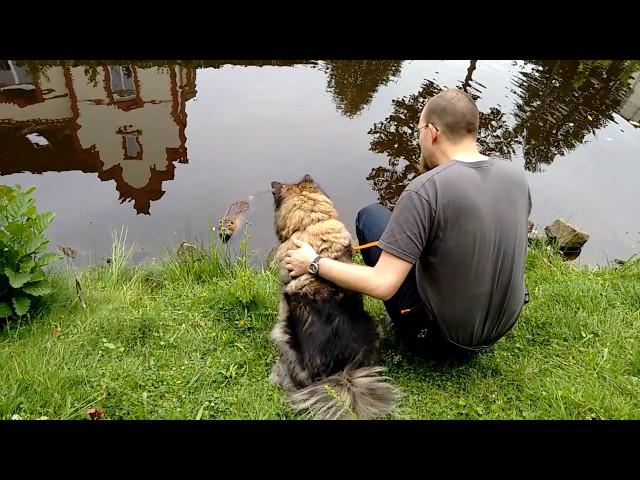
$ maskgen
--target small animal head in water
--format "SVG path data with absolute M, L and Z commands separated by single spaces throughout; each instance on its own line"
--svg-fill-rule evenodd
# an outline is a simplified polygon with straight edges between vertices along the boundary
M 218 228 L 218 234 L 223 243 L 227 243 L 239 225 L 243 224 L 244 213 L 249 209 L 249 202 L 246 200 L 241 200 L 231 204 L 224 217 L 219 221 Z
M 220 220 L 218 227 L 218 235 L 223 243 L 227 243 L 235 231 L 236 227 L 236 224 L 234 220 L 226 218 Z

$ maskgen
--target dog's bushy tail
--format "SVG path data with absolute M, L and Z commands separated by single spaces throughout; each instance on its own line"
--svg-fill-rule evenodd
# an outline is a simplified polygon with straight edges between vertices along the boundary
M 326 378 L 298 391 L 289 394 L 289 400 L 296 411 L 310 410 L 315 419 L 327 420 L 344 419 L 370 419 L 387 415 L 397 406 L 401 396 L 400 392 L 387 382 L 388 378 L 380 375 L 384 371 L 384 367 L 365 367 L 354 370 L 347 369 L 339 373 Z

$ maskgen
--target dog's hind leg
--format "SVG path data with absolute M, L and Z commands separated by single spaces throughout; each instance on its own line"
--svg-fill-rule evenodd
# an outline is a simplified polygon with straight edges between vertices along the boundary
M 278 385 L 287 391 L 292 391 L 297 390 L 289 374 L 287 364 L 281 356 L 273 366 L 270 377 L 270 381 L 275 384 Z
M 311 379 L 308 373 L 302 367 L 299 360 L 299 356 L 295 350 L 290 346 L 290 336 L 287 326 L 287 321 L 289 313 L 289 307 L 285 298 L 281 296 L 279 305 L 278 320 L 271 332 L 270 337 L 273 342 L 278 346 L 280 353 L 280 358 L 273 368 L 271 376 L 272 380 L 286 388 L 284 383 L 291 383 L 294 388 L 301 388 L 307 386 L 311 383 Z

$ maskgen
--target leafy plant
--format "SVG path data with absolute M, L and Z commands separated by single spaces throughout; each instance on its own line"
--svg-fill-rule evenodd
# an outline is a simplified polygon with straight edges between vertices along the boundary
M 0 319 L 16 315 L 20 317 L 28 313 L 37 297 L 41 297 L 51 292 L 51 287 L 42 268 L 61 257 L 57 253 L 43 253 L 50 240 L 43 234 L 56 215 L 52 212 L 37 213 L 33 196 L 34 186 L 24 190 L 19 186 L 0 185 Z

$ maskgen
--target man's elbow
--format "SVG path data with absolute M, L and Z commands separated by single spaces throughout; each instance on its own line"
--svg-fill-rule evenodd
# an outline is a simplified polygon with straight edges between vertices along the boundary
M 381 281 L 377 286 L 375 294 L 373 296 L 383 301 L 387 301 L 393 297 L 397 291 L 399 287 L 388 282 Z
M 384 302 L 385 302 L 392 298 L 395 293 L 396 292 L 391 292 L 393 293 L 385 293 L 378 298 Z

